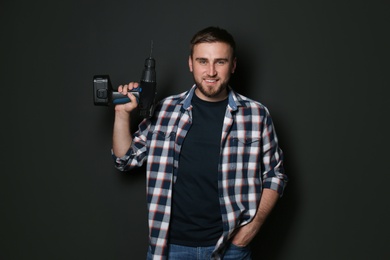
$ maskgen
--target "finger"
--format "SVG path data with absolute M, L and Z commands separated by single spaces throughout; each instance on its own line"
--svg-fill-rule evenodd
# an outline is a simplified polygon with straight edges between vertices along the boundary
M 136 82 L 132 82 L 128 83 L 128 89 L 131 90 L 132 90 L 138 87 L 138 83 Z
M 130 92 L 127 94 L 129 98 L 131 103 L 136 106 L 138 106 L 137 98 L 134 96 L 136 95 L 134 95 Z
M 128 91 L 128 85 L 124 85 L 121 92 L 123 95 L 127 95 Z

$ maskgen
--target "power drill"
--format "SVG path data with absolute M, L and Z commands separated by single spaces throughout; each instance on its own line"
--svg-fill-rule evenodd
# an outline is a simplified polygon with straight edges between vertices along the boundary
M 130 92 L 136 97 L 138 103 L 138 107 L 139 115 L 144 118 L 149 118 L 153 115 L 155 103 L 156 94 L 156 82 L 155 61 L 152 57 L 153 42 L 152 41 L 150 56 L 145 59 L 144 67 L 139 85 L 138 89 L 134 89 Z M 122 104 L 130 102 L 129 98 L 121 93 L 113 90 L 109 75 L 95 75 L 93 79 L 93 89 L 94 105 L 103 105 L 107 106 L 111 104 Z

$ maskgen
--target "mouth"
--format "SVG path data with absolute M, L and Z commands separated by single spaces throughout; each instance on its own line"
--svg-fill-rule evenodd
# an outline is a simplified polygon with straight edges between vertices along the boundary
M 218 81 L 218 79 L 205 79 L 203 80 L 207 83 L 214 83 Z

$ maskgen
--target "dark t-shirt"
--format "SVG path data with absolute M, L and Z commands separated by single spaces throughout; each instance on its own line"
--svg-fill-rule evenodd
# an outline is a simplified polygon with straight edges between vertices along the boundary
M 220 146 L 223 122 L 227 104 L 227 99 L 219 102 L 207 102 L 200 99 L 194 94 L 192 101 L 192 107 L 193 123 L 184 141 L 181 149 L 177 181 L 174 185 L 173 190 L 172 215 L 170 226 L 170 243 L 188 246 L 210 246 L 215 244 L 221 235 L 222 231 L 222 223 L 218 191 L 218 167 L 220 151 Z

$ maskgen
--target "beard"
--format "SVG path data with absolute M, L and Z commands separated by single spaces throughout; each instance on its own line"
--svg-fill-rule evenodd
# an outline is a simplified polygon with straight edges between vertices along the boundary
M 217 97 L 228 88 L 228 81 L 224 82 L 217 86 L 213 87 L 206 84 L 203 85 L 202 82 L 197 81 L 194 77 L 194 79 L 195 83 L 199 91 L 205 96 L 209 98 L 212 98 Z

